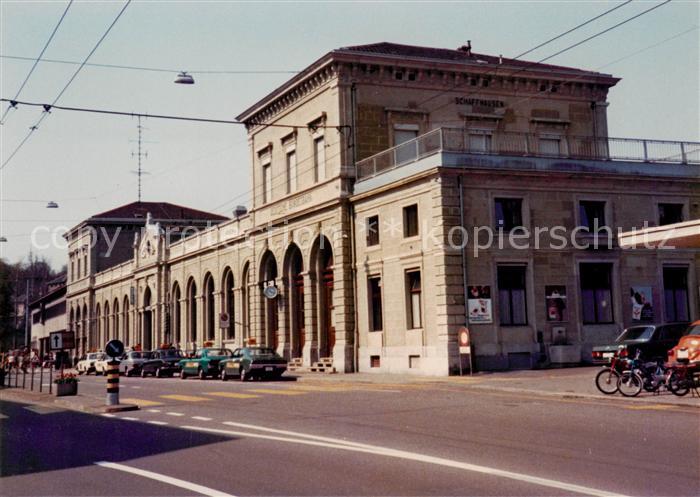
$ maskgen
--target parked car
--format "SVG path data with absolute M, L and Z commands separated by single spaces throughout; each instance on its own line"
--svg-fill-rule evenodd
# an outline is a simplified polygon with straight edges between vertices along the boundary
M 689 326 L 684 335 L 680 338 L 678 342 L 668 353 L 668 362 L 678 362 L 678 359 L 686 360 L 686 357 L 680 358 L 687 355 L 687 359 L 690 364 L 700 364 L 700 320 L 694 322 Z
M 181 351 L 173 348 L 174 349 L 161 349 L 151 352 L 150 358 L 141 364 L 140 374 L 143 377 L 150 375 L 160 378 L 166 376 L 172 377 L 180 371 L 179 363 L 183 359 L 183 355 Z
M 105 375 L 107 372 L 109 362 L 113 359 L 105 354 L 103 354 L 101 358 L 96 361 L 94 367 L 96 375 Z M 122 373 L 121 364 L 120 365 L 119 372 Z M 119 362 L 120 360 L 119 358 L 115 359 Z
M 625 329 L 616 340 L 614 344 L 595 346 L 592 350 L 593 364 L 608 364 L 618 348 L 622 357 L 628 356 L 633 357 L 637 350 L 641 350 L 641 357 L 645 359 L 665 358 L 669 350 L 675 346 L 688 327 L 688 323 L 674 323 L 670 324 L 660 324 L 638 325 Z
M 202 348 L 195 352 L 194 357 L 183 359 L 179 361 L 180 373 L 180 378 L 184 379 L 190 376 L 198 376 L 201 380 L 209 376 L 219 376 L 219 364 L 222 360 L 226 360 L 232 356 L 232 352 L 226 348 Z
M 104 354 L 100 352 L 95 352 L 93 353 L 89 353 L 80 360 L 77 364 L 76 368 L 79 374 L 90 374 L 91 372 L 95 372 L 95 363 L 104 357 Z
M 145 351 L 129 351 L 122 356 L 120 364 L 120 372 L 127 376 L 131 376 L 136 374 L 140 374 L 141 369 L 141 365 L 151 357 L 151 352 Z
M 276 379 L 280 378 L 287 368 L 287 361 L 272 349 L 264 347 L 244 347 L 235 350 L 231 358 L 221 362 L 219 366 L 221 380 L 226 381 L 231 377 L 237 376 L 241 381 L 245 381 L 254 377 L 267 377 Z

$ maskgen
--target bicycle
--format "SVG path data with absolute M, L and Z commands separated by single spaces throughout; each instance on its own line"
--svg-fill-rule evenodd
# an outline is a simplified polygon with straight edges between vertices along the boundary
M 620 346 L 613 356 L 611 360 L 610 366 L 603 367 L 599 373 L 595 376 L 595 385 L 600 392 L 606 395 L 611 395 L 616 393 L 619 389 L 618 385 L 621 372 L 625 370 L 626 368 L 627 361 L 620 357 L 620 352 L 624 347 Z

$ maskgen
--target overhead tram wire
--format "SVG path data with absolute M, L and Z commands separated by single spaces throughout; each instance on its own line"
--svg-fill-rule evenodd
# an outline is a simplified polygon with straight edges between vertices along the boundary
M 131 2 L 133 0 L 127 0 L 126 2 L 115 18 L 78 68 L 50 105 L 43 105 L 44 110 L 40 117 L 34 125 L 30 127 L 28 134 L 25 137 L 0 167 L 0 170 L 4 169 L 12 159 L 21 149 L 31 136 L 38 128 L 53 107 L 70 86 L 92 56 L 113 28 Z
M 297 74 L 301 71 L 287 70 L 188 70 L 187 74 L 229 74 L 234 75 L 239 74 L 244 75 L 249 74 L 253 75 L 258 74 Z M 98 63 L 86 63 L 85 66 L 98 68 L 119 69 L 149 72 L 176 73 L 182 71 L 179 69 L 157 68 L 153 67 Z M 54 59 L 40 59 L 41 62 L 48 63 L 71 65 L 77 65 L 82 64 L 78 61 Z M 0 54 L 0 58 L 4 59 L 19 60 L 35 60 L 30 57 L 19 56 Z
M 18 90 L 13 100 L 18 100 L 20 94 L 30 78 L 38 64 L 42 60 L 41 58 L 47 49 L 67 14 L 74 0 L 70 0 L 59 20 L 48 39 L 44 45 L 38 57 L 34 59 L 28 58 L 28 60 L 33 60 L 34 62 L 31 68 Z M 5 110 L 0 120 L 0 126 L 5 124 L 9 111 L 14 107 L 10 104 Z
M 656 9 L 669 3 L 672 0 L 667 0 L 656 5 L 640 13 L 628 18 L 585 39 L 575 43 L 555 53 L 537 61 L 527 63 L 522 67 L 509 74 L 504 74 L 503 77 L 509 78 L 543 62 L 568 51 L 615 29 Z M 465 85 L 466 82 L 459 85 L 455 85 L 451 88 L 440 92 L 426 99 L 418 104 L 420 106 L 438 97 L 448 93 Z M 481 75 L 483 77 L 497 73 L 501 66 L 497 66 Z M 433 111 L 443 108 L 450 104 L 444 104 L 433 109 Z M 468 92 L 468 95 L 473 95 L 481 90 L 476 90 Z M 574 29 L 577 29 L 587 23 L 586 21 Z M 573 29 L 568 31 L 572 33 Z
M 306 124 L 302 125 L 271 123 L 266 123 L 250 121 L 246 122 L 234 120 L 217 119 L 170 115 L 108 110 L 104 109 L 89 108 L 62 106 L 42 103 L 22 101 L 15 101 L 4 98 L 0 98 L 0 102 L 13 102 L 17 105 L 22 105 L 40 107 L 50 110 L 58 109 L 59 110 L 101 114 L 134 117 L 143 117 L 151 119 L 158 119 L 175 120 L 219 124 L 242 125 L 257 125 L 265 127 L 278 127 L 292 129 L 306 129 L 310 126 Z M 312 126 L 316 129 L 334 129 L 338 130 L 350 127 L 349 125 L 317 125 L 319 126 Z
M 571 45 L 537 61 L 527 63 L 526 65 L 508 74 L 503 75 L 504 78 L 509 78 L 543 62 L 568 51 L 611 31 L 671 2 L 671 0 L 665 0 L 664 2 L 657 4 L 650 8 L 645 10 L 614 25 Z M 456 85 L 449 89 L 442 91 L 418 104 L 419 106 L 431 100 L 454 90 L 463 85 Z M 432 112 L 444 108 L 451 103 L 446 103 L 430 110 Z M 468 96 L 480 93 L 481 89 L 468 92 Z M 488 71 L 482 75 L 482 77 L 494 72 Z M 494 71 L 499 71 L 497 66 Z

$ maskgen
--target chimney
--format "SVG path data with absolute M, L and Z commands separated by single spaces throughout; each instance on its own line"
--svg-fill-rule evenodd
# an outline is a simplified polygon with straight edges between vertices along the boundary
M 472 54 L 471 49 L 472 51 L 471 40 L 467 40 L 467 45 L 463 45 L 458 48 L 458 50 L 464 52 L 469 56 L 473 55 Z

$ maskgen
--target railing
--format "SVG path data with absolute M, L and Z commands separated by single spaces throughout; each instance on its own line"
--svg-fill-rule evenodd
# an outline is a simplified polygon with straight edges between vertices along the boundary
M 439 128 L 399 145 L 357 162 L 357 181 L 362 180 L 440 152 L 459 152 L 476 154 L 525 156 L 555 158 L 649 162 L 679 164 L 700 164 L 700 143 L 618 138 L 595 138 L 588 136 L 564 136 L 548 134 L 538 134 L 499 132 L 488 133 L 460 128 Z

